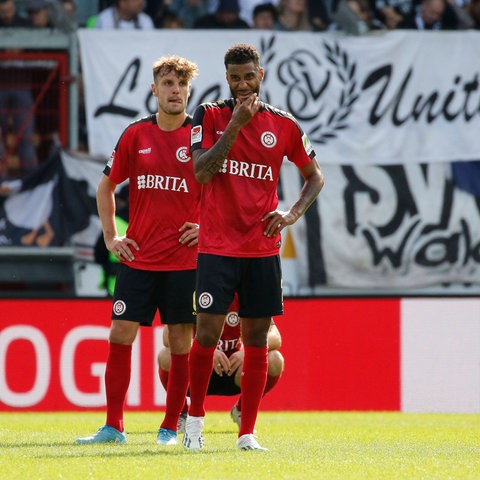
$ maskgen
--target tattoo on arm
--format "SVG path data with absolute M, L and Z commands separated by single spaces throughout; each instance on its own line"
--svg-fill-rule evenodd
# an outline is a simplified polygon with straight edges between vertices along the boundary
M 220 138 L 216 144 L 211 147 L 205 160 L 204 169 L 209 175 L 213 176 L 217 174 L 221 168 L 226 158 L 232 147 L 236 137 L 236 135 L 229 135 L 225 133 Z
M 205 171 L 209 174 L 213 176 L 217 174 L 221 168 L 224 162 L 225 157 L 218 155 L 219 156 L 210 157 L 206 163 L 205 166 Z

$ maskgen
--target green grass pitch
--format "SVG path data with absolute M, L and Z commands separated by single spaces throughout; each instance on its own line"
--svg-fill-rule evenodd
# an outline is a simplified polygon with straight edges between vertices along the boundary
M 166 447 L 155 444 L 157 430 L 164 412 L 127 412 L 125 416 L 128 445 L 76 445 L 74 439 L 92 434 L 104 423 L 105 413 L 78 412 L 74 413 L 0 413 L 0 479 L 43 480 L 68 479 L 128 480 L 233 479 L 313 479 L 376 479 L 385 480 L 406 479 L 459 480 L 480 479 L 480 414 L 416 414 L 398 413 L 260 412 L 257 423 L 258 443 L 268 448 L 268 452 L 242 452 L 235 449 L 237 429 L 227 413 L 207 412 L 204 432 L 206 447 L 200 452 L 186 452 L 181 445 Z

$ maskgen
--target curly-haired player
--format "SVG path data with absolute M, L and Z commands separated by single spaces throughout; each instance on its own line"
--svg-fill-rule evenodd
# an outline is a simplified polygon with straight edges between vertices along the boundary
M 281 242 L 281 231 L 298 220 L 313 202 L 323 187 L 324 179 L 309 139 L 293 116 L 259 100 L 260 86 L 264 76 L 259 53 L 254 46 L 243 43 L 230 47 L 225 54 L 226 79 L 232 94 L 232 99 L 199 105 L 194 112 L 191 142 L 191 150 L 196 177 L 203 185 L 200 216 L 199 249 L 196 290 L 197 328 L 189 359 L 190 373 L 190 404 L 183 443 L 187 450 L 198 450 L 204 447 L 203 429 L 205 412 L 204 402 L 213 365 L 214 352 L 221 335 L 224 318 L 237 290 L 239 299 L 239 313 L 245 353 L 241 383 L 242 397 L 242 413 L 240 429 L 236 445 L 240 450 L 264 450 L 253 435 L 260 402 L 264 391 L 267 375 L 267 335 L 272 317 L 283 314 L 282 281 L 279 253 Z M 286 211 L 278 210 L 277 186 L 284 157 L 295 164 L 305 181 L 297 201 Z

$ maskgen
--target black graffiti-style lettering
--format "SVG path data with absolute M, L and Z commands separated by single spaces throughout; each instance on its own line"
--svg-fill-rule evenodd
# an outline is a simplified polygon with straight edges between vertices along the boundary
M 459 221 L 459 228 L 454 231 L 450 224 L 453 212 L 455 187 L 451 180 L 446 180 L 443 188 L 439 190 L 438 199 L 441 204 L 437 207 L 438 221 L 425 223 L 421 217 L 421 205 L 417 205 L 417 199 L 421 199 L 425 192 L 412 191 L 413 186 L 409 185 L 404 165 L 393 166 L 373 167 L 383 171 L 389 178 L 389 183 L 393 189 L 392 195 L 396 198 L 395 206 L 390 215 L 384 215 L 382 224 L 375 224 L 367 219 L 358 218 L 356 207 L 358 195 L 367 195 L 372 204 L 379 204 L 382 200 L 380 190 L 374 186 L 366 184 L 359 176 L 352 166 L 341 167 L 347 182 L 343 192 L 347 230 L 352 235 L 362 234 L 371 254 L 373 266 L 389 264 L 392 269 L 400 270 L 410 262 L 426 268 L 434 268 L 448 265 L 463 266 L 480 263 L 480 242 L 474 241 L 467 220 L 462 217 Z M 429 177 L 429 165 L 421 165 L 420 170 L 426 181 Z M 396 238 L 396 246 L 385 245 L 384 238 Z
M 456 233 L 448 237 L 443 237 L 435 238 L 427 242 L 423 245 L 421 247 L 414 257 L 417 264 L 426 267 L 436 267 L 445 263 L 454 264 L 458 262 L 460 234 Z
M 136 87 L 140 69 L 141 62 L 139 58 L 136 58 L 128 65 L 115 88 L 111 97 L 109 103 L 98 107 L 94 114 L 95 118 L 105 114 L 111 114 L 124 116 L 130 118 L 134 118 L 139 114 L 139 110 L 116 104 L 116 98 L 120 91 L 121 91 L 125 88 L 131 93 Z
M 415 256 L 415 262 L 420 265 L 427 267 L 435 267 L 446 263 L 453 264 L 467 265 L 472 260 L 476 263 L 480 264 L 480 241 L 476 244 L 472 244 L 472 239 L 468 225 L 464 219 L 460 221 L 461 232 L 456 232 L 448 236 L 434 238 L 427 241 L 419 248 Z M 460 256 L 461 252 L 464 255 Z
M 375 267 L 380 264 L 384 258 L 388 258 L 391 265 L 395 268 L 401 267 L 404 262 L 404 251 L 411 235 L 414 231 L 419 222 L 417 220 L 408 230 L 396 251 L 388 247 L 381 248 L 377 247 L 376 240 L 370 231 L 366 229 L 362 231 L 366 241 L 370 248 L 373 257 L 372 262 Z
M 384 65 L 371 73 L 367 78 L 362 86 L 363 91 L 378 85 L 380 89 L 376 98 L 373 103 L 369 116 L 370 125 L 375 125 L 383 119 L 390 115 L 391 121 L 394 125 L 399 126 L 411 120 L 418 121 L 423 119 L 428 125 L 440 117 L 450 122 L 463 115 L 463 119 L 468 122 L 480 114 L 480 106 L 478 74 L 475 74 L 471 81 L 465 81 L 458 75 L 453 79 L 454 86 L 445 94 L 438 91 L 433 91 L 427 94 L 417 94 L 410 105 L 406 105 L 406 94 L 414 71 L 409 69 L 395 92 L 388 99 L 387 90 L 391 84 L 393 67 L 389 65 Z
M 385 237 L 395 232 L 402 223 L 406 216 L 415 216 L 418 212 L 415 201 L 406 177 L 404 167 L 399 165 L 379 167 L 390 176 L 392 184 L 395 188 L 397 199 L 397 208 L 389 222 L 382 226 L 377 227 L 380 236 Z M 354 234 L 359 224 L 355 208 L 355 196 L 362 194 L 368 194 L 370 199 L 374 205 L 380 201 L 380 196 L 377 190 L 370 186 L 365 184 L 358 176 L 352 166 L 343 166 L 342 170 L 347 180 L 347 185 L 343 193 L 344 203 L 346 209 L 347 229 L 350 234 Z
M 413 252 L 409 252 L 408 256 L 418 265 L 427 268 L 435 268 L 447 265 L 465 266 L 472 263 L 480 265 L 480 242 L 473 244 L 469 226 L 465 220 L 460 221 L 460 231 L 448 232 L 438 229 L 425 236 L 425 230 L 431 230 L 421 225 L 419 219 L 410 226 L 396 250 L 389 247 L 380 248 L 377 244 L 375 237 L 372 232 L 365 228 L 362 232 L 372 254 L 372 264 L 378 267 L 386 258 L 393 269 L 399 269 L 409 263 L 405 253 L 407 245 L 413 246 Z

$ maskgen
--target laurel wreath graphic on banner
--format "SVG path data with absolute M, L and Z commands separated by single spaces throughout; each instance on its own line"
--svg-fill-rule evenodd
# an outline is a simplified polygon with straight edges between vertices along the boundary
M 346 51 L 342 50 L 337 42 L 332 48 L 327 42 L 323 42 L 327 52 L 326 57 L 329 62 L 335 67 L 336 73 L 338 78 L 343 85 L 343 89 L 340 93 L 338 108 L 331 113 L 325 124 L 319 123 L 309 134 L 310 140 L 314 142 L 324 144 L 329 140 L 337 137 L 338 130 L 345 130 L 348 126 L 345 121 L 352 110 L 352 107 L 359 97 L 357 89 L 357 82 L 355 81 L 356 63 L 350 62 Z
M 319 123 L 311 129 L 308 134 L 311 141 L 316 143 L 325 144 L 327 141 L 337 137 L 339 131 L 346 129 L 348 127 L 346 120 L 351 112 L 354 104 L 359 97 L 355 76 L 356 70 L 356 63 L 350 60 L 346 51 L 336 42 L 333 46 L 324 41 L 323 44 L 326 51 L 326 58 L 330 64 L 334 67 L 337 77 L 343 86 L 339 96 L 337 108 L 329 115 L 325 123 Z M 260 42 L 260 50 L 263 60 L 263 64 L 265 68 L 265 74 L 268 70 L 268 64 L 272 61 L 275 56 L 274 44 L 277 37 L 273 36 L 266 40 L 263 37 Z

